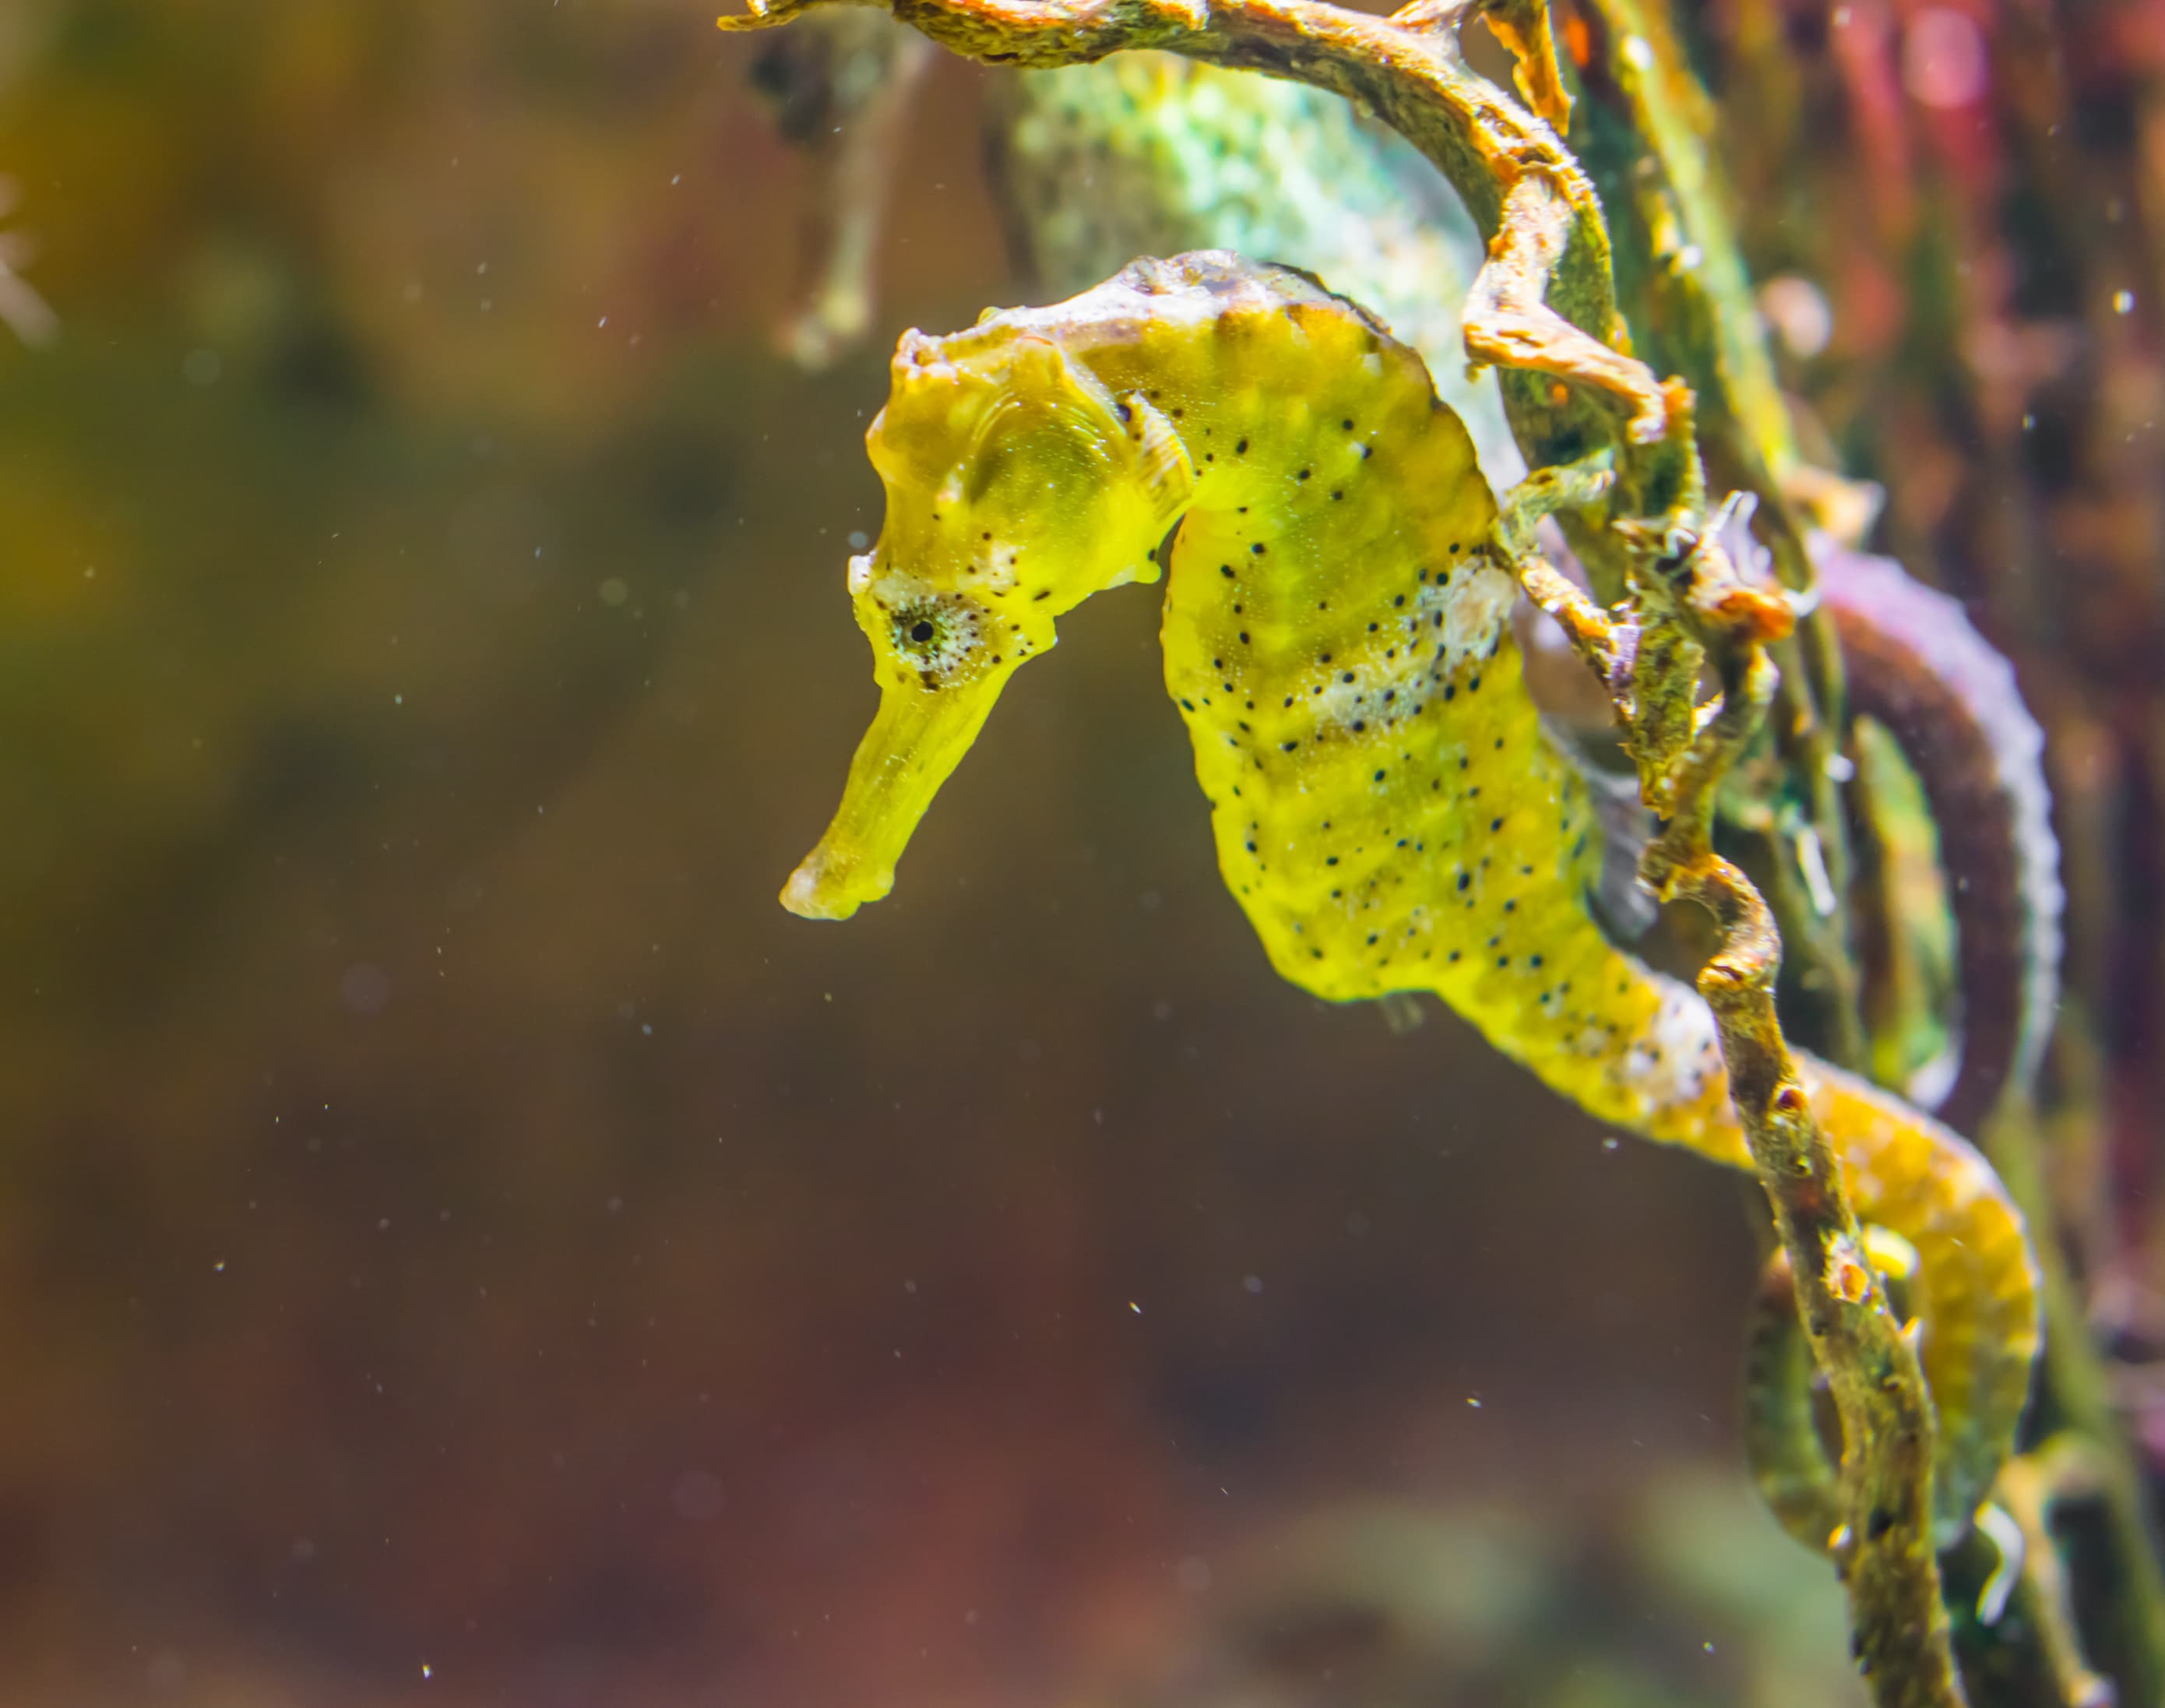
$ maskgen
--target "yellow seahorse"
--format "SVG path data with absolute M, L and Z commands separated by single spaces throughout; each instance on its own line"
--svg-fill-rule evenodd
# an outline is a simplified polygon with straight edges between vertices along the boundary
M 842 918 L 887 893 L 906 841 L 1016 668 L 1054 644 L 1056 619 L 1098 591 L 1158 577 L 1161 543 L 1173 533 L 1162 632 L 1167 684 L 1188 724 L 1225 877 L 1282 976 L 1335 1001 L 1432 991 L 1552 1087 L 1606 1122 L 1748 1168 L 1709 1011 L 1694 992 L 1615 947 L 1588 907 L 1599 837 L 1582 775 L 1546 736 L 1525 688 L 1509 619 L 1516 585 L 1486 547 L 1497 509 L 1461 420 L 1437 399 L 1420 359 L 1362 310 L 1300 272 L 1209 251 L 1135 264 L 1104 285 L 1055 307 L 993 313 L 953 336 L 904 335 L 893 363 L 892 398 L 867 435 L 888 507 L 876 548 L 849 565 L 854 610 L 872 645 L 882 701 L 829 830 L 787 883 L 783 903 L 806 917 Z M 2020 1220 L 1989 1166 L 1962 1139 L 1866 1082 L 1809 1058 L 1804 1067 L 1817 1110 L 1841 1154 L 1859 1215 L 1915 1247 L 1921 1355 L 1941 1420 L 1938 1514 L 1943 1538 L 1965 1527 L 2013 1443 L 2039 1338 L 2036 1280 Z

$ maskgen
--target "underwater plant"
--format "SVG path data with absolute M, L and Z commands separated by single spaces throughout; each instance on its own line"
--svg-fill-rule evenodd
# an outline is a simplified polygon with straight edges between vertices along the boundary
M 1798 783 L 1781 845 L 1825 888 L 1846 889 L 1835 741 L 1841 695 L 1835 599 L 1821 602 L 1808 524 L 1856 531 L 1859 495 L 1797 453 L 1704 158 L 1683 121 L 1682 62 L 1632 0 L 1599 6 L 1612 110 L 1646 149 L 1623 184 L 1646 245 L 1622 268 L 1672 380 L 1636 357 L 1622 325 L 1604 202 L 1560 135 L 1572 103 L 1539 0 L 1456 8 L 1417 3 L 1386 22 L 1317 4 L 1032 6 L 946 0 L 897 12 L 937 40 L 984 59 L 1049 66 L 1152 45 L 1301 79 L 1367 103 L 1445 171 L 1488 244 L 1462 314 L 1467 353 L 1493 368 L 1530 477 L 1498 500 L 1420 360 L 1369 315 L 1305 275 L 1211 252 L 1146 261 L 1055 308 L 1005 311 L 950 338 L 905 337 L 871 448 L 889 502 L 879 543 L 850 566 L 852 602 L 873 649 L 882 699 L 832 826 L 784 891 L 793 910 L 838 918 L 885 893 L 908 837 L 1016 668 L 1053 644 L 1056 619 L 1095 592 L 1167 572 L 1167 684 L 1188 721 L 1225 877 L 1283 976 L 1336 1000 L 1432 990 L 1551 1084 L 1605 1120 L 1758 1172 L 1781 1239 L 1753 1363 L 1754 1448 L 1762 1487 L 1794 1531 L 1830 1549 L 1850 1591 L 1857 1654 L 1878 1702 L 1960 1701 L 1938 1563 L 1987 1536 L 1996 1553 L 1976 1624 L 2021 1626 L 2058 1700 L 2102 1700 L 2071 1636 L 2045 1526 L 2050 1455 L 2008 1467 L 2039 1341 L 2040 1280 L 2019 1210 L 1984 1158 L 1947 1127 L 1840 1067 L 1789 1051 L 1773 1005 L 1784 943 L 1756 886 L 1714 846 L 1715 820 L 1741 767 L 1783 767 Z M 1657 830 L 1639 868 L 1658 896 L 1703 904 L 1723 934 L 1694 992 L 1651 972 L 1608 938 L 1587 902 L 1601 844 L 1586 783 L 1525 693 L 1508 613 L 1520 591 L 1556 620 L 1607 692 Z M 1997 794 L 2019 814 L 2010 919 L 2021 967 L 1999 1031 L 1973 1023 L 1969 1054 L 2020 1089 L 2047 1000 L 2055 896 L 2041 799 L 2016 756 Z M 1513 51 L 1522 104 L 1465 66 L 1455 31 L 1479 14 Z M 1706 487 L 1709 464 L 1756 500 L 1773 577 Z M 1815 1363 L 1840 1418 L 1840 1471 L 1820 1461 L 1806 1383 Z M 1538 543 L 1546 520 L 1561 525 L 1595 591 L 1562 575 Z M 1989 1657 L 1968 1665 L 1980 1700 L 2003 1695 Z M 1766 711 L 1781 696 L 1778 755 L 1760 745 Z M 1974 1115 L 1998 1089 L 1971 1074 Z

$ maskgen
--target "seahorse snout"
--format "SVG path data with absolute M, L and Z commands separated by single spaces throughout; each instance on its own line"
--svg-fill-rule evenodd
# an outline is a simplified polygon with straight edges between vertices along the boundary
M 836 853 L 824 839 L 797 866 L 780 894 L 785 909 L 803 919 L 840 920 L 851 917 L 865 902 L 880 899 L 892 888 L 893 870 L 891 867 L 868 883 L 861 862 Z
M 1009 656 L 965 683 L 930 690 L 899 679 L 882 686 L 880 708 L 853 758 L 840 804 L 819 842 L 791 876 L 779 898 L 788 910 L 810 919 L 846 919 L 862 904 L 884 898 L 893 887 L 896 866 L 925 811 L 981 729 L 1000 691 L 1022 659 Z

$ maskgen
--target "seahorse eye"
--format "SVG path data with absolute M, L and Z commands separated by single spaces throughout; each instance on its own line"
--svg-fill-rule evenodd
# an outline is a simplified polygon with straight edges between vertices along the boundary
M 930 594 L 911 598 L 890 612 L 890 642 L 906 667 L 921 674 L 927 687 L 935 685 L 935 678 L 968 666 L 981 650 L 984 616 L 972 602 L 954 595 Z
M 944 649 L 944 643 L 956 638 L 954 632 L 957 625 L 933 601 L 909 604 L 894 614 L 892 630 L 896 646 L 905 651 L 921 655 Z

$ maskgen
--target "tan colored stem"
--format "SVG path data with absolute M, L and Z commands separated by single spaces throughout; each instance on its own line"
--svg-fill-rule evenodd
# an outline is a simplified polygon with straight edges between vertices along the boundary
M 1718 1021 L 1732 1096 L 1787 1254 L 1803 1323 L 1818 1367 L 1825 1373 L 1842 1431 L 1842 1525 L 1833 1550 L 1850 1598 L 1854 1649 L 1878 1708 L 1947 1708 L 1963 1700 L 1953 1668 L 1931 1529 L 1935 1421 L 1920 1369 L 1865 1252 L 1862 1233 L 1845 1197 L 1837 1157 L 1817 1122 L 1782 1034 L 1773 1000 L 1781 946 L 1770 910 L 1742 872 L 1712 851 L 1708 836 L 1713 787 L 1762 717 L 1773 686 L 1772 664 L 1758 645 L 1715 654 L 1725 688 L 1721 708 L 1684 767 L 1669 829 L 1647 851 L 1645 873 L 1665 896 L 1696 901 L 1718 920 L 1724 941 L 1697 980 Z

